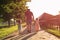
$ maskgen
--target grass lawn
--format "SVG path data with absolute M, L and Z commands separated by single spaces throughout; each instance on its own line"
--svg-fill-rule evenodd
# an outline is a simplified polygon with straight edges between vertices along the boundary
M 59 31 L 54 29 L 55 30 L 51 29 L 46 30 L 50 33 L 51 33 L 59 37 L 60 37 L 60 29 Z
M 0 31 L 0 39 L 8 35 L 17 30 L 17 26 L 11 26 L 13 27 L 5 28 L 1 28 Z
M 1 39 L 6 36 L 17 30 L 18 30 L 17 24 L 16 26 L 8 27 L 9 28 L 5 27 L 7 28 L 0 28 L 0 39 Z M 22 23 L 22 27 L 24 27 L 26 24 L 27 23 Z M 1 24 L 0 23 L 0 25 L 1 25 Z
M 7 24 L 1 24 L 0 22 L 0 26 L 7 26 Z

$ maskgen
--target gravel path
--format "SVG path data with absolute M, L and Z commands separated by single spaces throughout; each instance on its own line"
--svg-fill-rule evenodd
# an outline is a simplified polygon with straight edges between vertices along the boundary
M 17 40 L 60 40 L 60 38 L 58 38 L 55 36 L 49 33 L 44 31 L 45 30 L 42 30 L 36 33 L 31 33 Z

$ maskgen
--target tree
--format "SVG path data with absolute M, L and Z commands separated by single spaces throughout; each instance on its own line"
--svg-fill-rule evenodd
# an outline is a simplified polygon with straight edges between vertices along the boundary
M 5 21 L 9 21 L 11 18 L 18 19 L 16 17 L 18 13 L 19 12 L 21 16 L 20 20 L 21 18 L 24 22 L 24 12 L 26 11 L 27 7 L 26 6 L 26 2 L 29 0 L 0 0 L 0 10 L 1 8 L 0 14 L 4 16 L 2 17 Z M 17 7 L 19 10 L 16 10 Z M 9 15 L 11 16 L 6 16 Z M 17 13 L 17 11 L 18 11 L 18 12 Z M 7 19 L 7 17 L 8 17 L 8 18 Z
M 9 6 L 8 4 L 11 3 L 12 0 L 0 0 L 0 11 L 1 9 L 0 14 L 1 18 L 0 16 L 0 18 L 4 19 L 4 21 L 8 21 L 9 26 L 10 26 L 10 22 L 9 21 L 12 17 L 13 16 L 9 13 L 13 12 L 9 9 L 8 5 Z M 1 15 L 2 15 L 3 16 L 1 16 Z
M 4 19 L 4 21 L 8 21 L 8 24 L 10 26 L 10 19 L 12 19 L 13 18 L 14 20 L 20 20 L 20 21 L 22 20 L 23 21 L 25 20 L 25 12 L 29 8 L 26 6 L 26 3 L 28 0 L 0 0 L 0 8 L 1 10 L 0 13 L 1 15 L 4 15 L 1 18 Z M 22 30 L 20 29 L 21 28 L 21 23 L 18 24 L 18 27 L 19 29 Z M 17 18 L 18 14 L 21 16 L 19 18 Z M 21 19 L 21 20 L 20 19 Z M 19 27 L 20 26 L 20 27 Z

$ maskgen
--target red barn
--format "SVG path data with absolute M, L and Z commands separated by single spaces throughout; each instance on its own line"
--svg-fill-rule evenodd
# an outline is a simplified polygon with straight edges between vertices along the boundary
M 41 27 L 50 28 L 59 28 L 60 24 L 60 15 L 58 15 L 54 16 L 47 13 L 43 13 L 39 18 L 39 22 L 41 26 Z

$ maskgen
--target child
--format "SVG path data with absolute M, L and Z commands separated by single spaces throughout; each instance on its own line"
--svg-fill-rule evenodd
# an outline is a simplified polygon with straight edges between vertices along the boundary
M 35 23 L 35 30 L 37 33 L 40 29 L 39 21 L 38 18 L 36 18 Z

